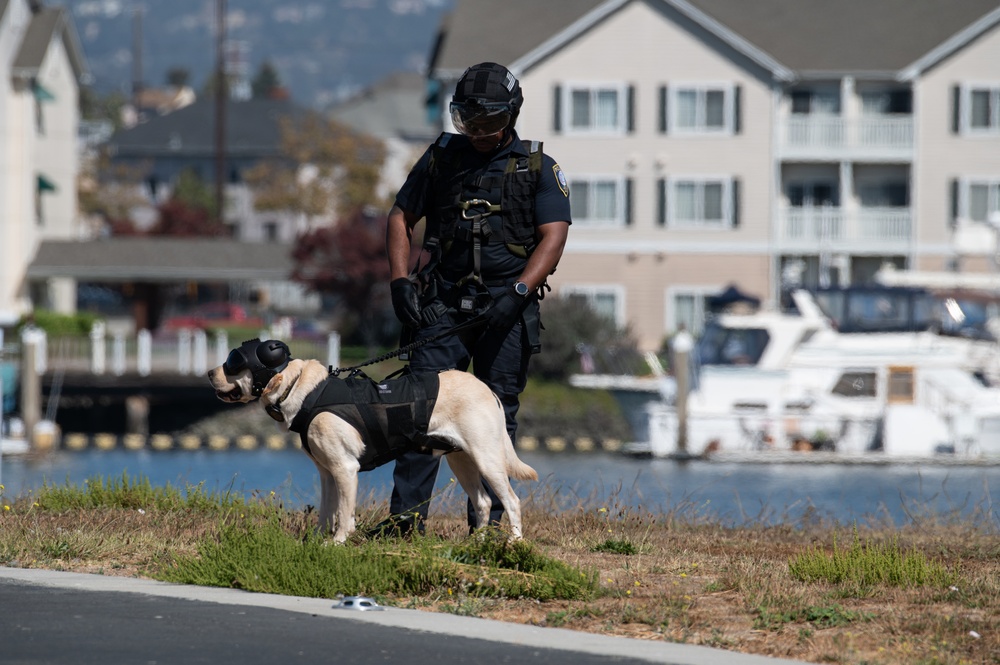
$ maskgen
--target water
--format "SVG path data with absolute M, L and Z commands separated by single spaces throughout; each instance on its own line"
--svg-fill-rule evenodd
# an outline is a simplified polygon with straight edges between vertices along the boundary
M 995 525 L 1000 524 L 991 497 L 1000 495 L 1000 467 L 912 465 L 879 466 L 684 462 L 638 459 L 606 453 L 587 454 L 523 452 L 519 455 L 539 472 L 541 483 L 516 483 L 519 496 L 564 509 L 610 507 L 623 504 L 657 513 L 673 512 L 690 517 L 712 517 L 729 524 L 797 522 L 814 515 L 843 524 L 873 520 L 902 526 L 916 516 L 986 516 Z M 182 487 L 201 483 L 209 491 L 235 491 L 244 494 L 276 492 L 290 508 L 318 504 L 319 488 L 316 469 L 306 456 L 297 450 L 263 451 L 110 451 L 56 452 L 40 459 L 5 456 L 1 468 L 6 497 L 20 496 L 46 484 L 80 483 L 93 476 L 147 478 L 155 485 L 171 484 Z M 391 490 L 391 464 L 360 475 L 359 496 L 362 501 L 386 501 Z M 445 463 L 437 481 L 445 497 L 461 497 L 460 490 L 451 489 L 452 474 Z

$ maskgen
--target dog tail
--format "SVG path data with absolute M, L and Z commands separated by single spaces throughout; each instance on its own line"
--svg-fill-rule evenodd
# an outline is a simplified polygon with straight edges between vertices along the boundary
M 506 458 L 507 473 L 509 477 L 519 480 L 527 480 L 536 481 L 538 477 L 537 471 L 521 460 L 517 455 L 510 437 L 505 428 L 503 434 Z

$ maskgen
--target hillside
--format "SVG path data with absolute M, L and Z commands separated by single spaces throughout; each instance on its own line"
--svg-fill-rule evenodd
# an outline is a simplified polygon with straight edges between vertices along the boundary
M 270 60 L 298 103 L 319 109 L 396 71 L 423 71 L 441 18 L 453 6 L 454 0 L 227 0 L 228 39 L 243 43 L 247 72 L 251 79 L 263 61 Z M 129 93 L 133 74 L 133 18 L 137 7 L 142 9 L 142 81 L 149 86 L 162 86 L 171 67 L 190 71 L 190 84 L 201 90 L 215 64 L 214 36 L 216 4 L 215 0 L 86 0 L 50 2 L 70 7 L 93 78 L 92 86 L 101 93 L 117 89 Z

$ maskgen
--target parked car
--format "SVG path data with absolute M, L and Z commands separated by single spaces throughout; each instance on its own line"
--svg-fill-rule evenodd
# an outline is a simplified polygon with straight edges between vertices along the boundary
M 175 331 L 183 328 L 194 329 L 198 328 L 208 330 L 216 329 L 247 328 L 260 328 L 264 326 L 264 322 L 260 317 L 252 316 L 245 307 L 231 303 L 219 302 L 214 302 L 197 306 L 185 314 L 176 315 L 165 319 L 161 326 L 161 331 Z

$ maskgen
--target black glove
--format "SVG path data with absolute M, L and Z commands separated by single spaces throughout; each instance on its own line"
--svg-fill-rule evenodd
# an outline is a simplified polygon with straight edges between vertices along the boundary
M 418 295 L 414 283 L 407 278 L 399 278 L 391 281 L 390 285 L 392 305 L 396 316 L 403 324 L 418 327 L 420 323 L 420 311 Z
M 510 330 L 520 318 L 523 305 L 525 301 L 525 297 L 518 295 L 511 288 L 495 299 L 493 304 L 485 313 L 486 323 L 489 328 L 504 331 Z

